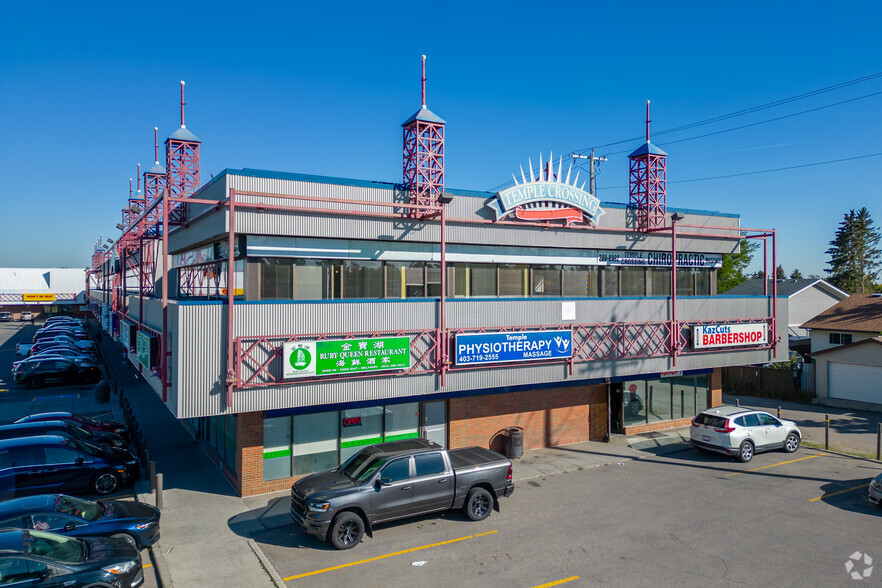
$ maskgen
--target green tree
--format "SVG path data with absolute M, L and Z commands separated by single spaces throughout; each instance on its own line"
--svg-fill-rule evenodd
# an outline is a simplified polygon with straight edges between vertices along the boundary
M 789 277 L 794 280 L 799 279 L 803 279 L 803 275 L 801 273 L 798 269 L 794 269 L 791 273 Z
M 722 267 L 719 269 L 717 280 L 718 288 L 718 292 L 722 293 L 741 283 L 747 279 L 744 272 L 751 262 L 754 251 L 759 247 L 758 243 L 742 239 L 740 242 L 740 247 L 736 253 L 723 255 Z
M 786 279 L 786 273 L 784 270 L 782 265 L 778 265 L 776 272 L 776 279 Z
M 874 226 L 868 210 L 864 207 L 856 212 L 852 210 L 845 214 L 828 249 L 825 253 L 830 255 L 829 268 L 824 270 L 830 275 L 830 281 L 837 287 L 850 293 L 861 293 L 873 291 L 879 270 L 881 253 L 877 246 L 880 240 L 880 233 Z

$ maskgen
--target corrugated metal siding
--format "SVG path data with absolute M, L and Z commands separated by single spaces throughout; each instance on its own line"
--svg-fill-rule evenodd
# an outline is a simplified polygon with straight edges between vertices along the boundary
M 182 335 L 173 361 L 182 368 L 177 376 L 179 418 L 238 412 L 408 397 L 437 393 L 643 374 L 678 369 L 696 369 L 772 361 L 774 354 L 768 351 L 733 351 L 679 356 L 675 367 L 667 357 L 576 362 L 574 375 L 570 376 L 566 364 L 532 365 L 452 372 L 443 391 L 437 374 L 407 375 L 284 385 L 235 391 L 233 405 L 225 411 L 225 375 L 226 307 L 214 303 L 179 306 L 180 317 L 176 323 Z M 437 318 L 437 302 L 359 302 L 345 301 L 332 303 L 278 304 L 240 304 L 236 306 L 236 333 L 248 336 L 434 329 Z M 448 327 L 465 328 L 560 324 L 561 300 L 517 300 L 460 300 L 448 302 Z M 667 299 L 598 299 L 577 301 L 577 323 L 604 322 L 637 322 L 667 320 Z M 767 298 L 686 298 L 678 301 L 679 320 L 742 318 L 758 318 L 766 315 Z M 786 302 L 779 300 L 779 321 L 786 326 Z M 778 346 L 777 357 L 787 357 L 786 336 Z M 275 372 L 281 366 L 270 366 Z

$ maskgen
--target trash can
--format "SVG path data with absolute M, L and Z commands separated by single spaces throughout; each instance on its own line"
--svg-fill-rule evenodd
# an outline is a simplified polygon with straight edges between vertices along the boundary
M 507 457 L 515 460 L 523 456 L 523 441 L 524 429 L 521 427 L 514 426 L 516 427 L 511 427 L 506 430 L 506 449 Z
M 95 393 L 95 398 L 98 403 L 105 403 L 109 401 L 110 397 L 110 387 L 109 383 L 105 380 L 101 380 L 96 384 Z

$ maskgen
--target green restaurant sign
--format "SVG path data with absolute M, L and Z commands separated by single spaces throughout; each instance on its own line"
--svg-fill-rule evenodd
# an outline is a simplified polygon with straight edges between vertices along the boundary
M 411 365 L 410 348 L 410 338 L 406 336 L 398 337 L 320 341 L 289 342 L 283 345 L 283 379 L 370 372 L 376 371 L 409 369 Z

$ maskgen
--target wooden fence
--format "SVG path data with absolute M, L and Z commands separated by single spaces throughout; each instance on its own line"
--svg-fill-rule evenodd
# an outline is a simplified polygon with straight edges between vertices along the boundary
M 802 389 L 800 370 L 782 369 L 762 367 L 739 366 L 723 368 L 722 372 L 723 380 L 723 390 L 730 394 L 739 394 L 787 401 L 806 402 L 811 400 L 814 396 L 813 391 Z

